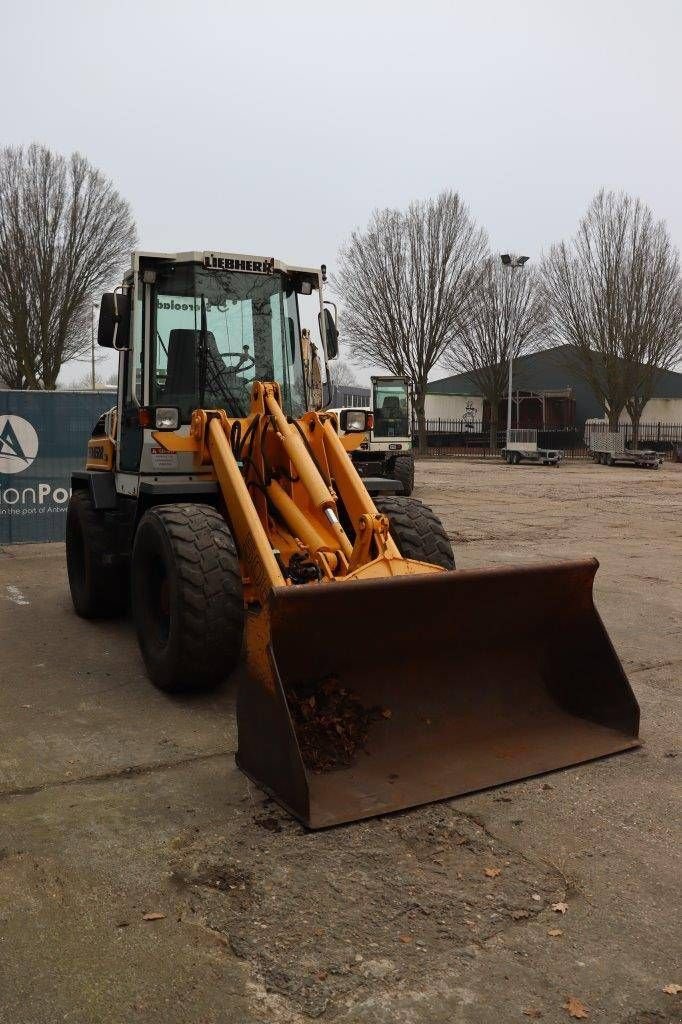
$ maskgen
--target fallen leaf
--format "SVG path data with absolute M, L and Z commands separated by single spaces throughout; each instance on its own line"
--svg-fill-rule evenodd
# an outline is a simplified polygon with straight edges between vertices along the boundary
M 558 928 L 552 928 L 548 930 L 547 934 L 552 937 L 559 937 L 563 935 L 562 929 Z
M 522 910 L 512 910 L 511 915 L 514 920 L 521 920 L 529 917 L 530 916 L 528 911 Z
M 540 1019 L 542 1017 L 542 1013 L 539 1009 L 535 1008 L 527 1008 L 522 1011 L 524 1015 L 530 1018 L 536 1019 Z
M 408 944 L 412 942 L 412 937 L 407 935 L 403 935 L 399 936 L 399 941 L 403 943 Z
M 568 996 L 563 1008 L 567 1010 L 568 1015 L 576 1019 L 587 1019 L 589 1016 L 589 1012 L 587 1008 L 580 999 L 572 996 Z
M 541 895 L 537 894 L 532 894 L 531 899 L 536 902 L 540 902 L 543 900 L 542 899 Z
M 484 874 L 489 878 L 493 878 L 497 877 L 502 873 L 500 868 L 493 867 L 491 868 L 484 868 Z
M 673 983 L 671 983 L 663 987 L 662 991 L 667 994 L 672 995 L 676 995 L 682 993 L 682 985 Z
M 551 905 L 551 909 L 555 912 L 563 914 L 567 912 L 568 908 L 568 904 L 564 902 L 558 902 Z
M 154 921 L 158 920 L 165 919 L 166 915 L 160 912 L 148 912 L 143 915 L 143 921 Z

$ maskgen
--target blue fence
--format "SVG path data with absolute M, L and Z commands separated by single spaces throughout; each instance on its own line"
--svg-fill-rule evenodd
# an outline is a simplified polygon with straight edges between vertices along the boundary
M 98 417 L 115 404 L 116 396 L 111 392 L 70 392 L 0 391 L 0 545 L 12 543 L 63 540 L 71 471 L 84 468 L 87 440 Z

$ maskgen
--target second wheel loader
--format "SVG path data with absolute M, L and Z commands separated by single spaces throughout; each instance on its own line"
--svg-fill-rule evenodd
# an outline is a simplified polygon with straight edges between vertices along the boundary
M 411 382 L 405 376 L 371 376 L 371 412 L 358 408 L 347 407 L 338 409 L 340 435 L 363 432 L 362 442 L 351 452 L 352 461 L 370 493 L 380 493 L 388 491 L 409 496 L 414 488 L 414 454 L 412 448 L 412 419 Z M 383 484 L 386 480 L 394 482 L 392 488 Z
M 98 423 L 88 444 L 86 469 L 74 475 L 67 519 L 67 563 L 74 609 L 86 618 L 117 614 L 130 600 L 142 656 L 152 682 L 170 692 L 212 685 L 227 677 L 245 656 L 237 698 L 238 766 L 308 826 L 318 828 L 416 805 L 570 765 L 637 745 L 638 706 L 592 600 L 596 560 L 456 572 L 450 542 L 436 514 L 410 497 L 372 501 L 347 452 L 353 441 L 340 439 L 333 416 L 312 406 L 299 325 L 298 296 L 317 293 L 324 360 L 337 355 L 336 323 L 323 301 L 324 272 L 236 253 L 137 253 L 120 289 L 102 297 L 98 341 L 119 351 L 118 406 Z

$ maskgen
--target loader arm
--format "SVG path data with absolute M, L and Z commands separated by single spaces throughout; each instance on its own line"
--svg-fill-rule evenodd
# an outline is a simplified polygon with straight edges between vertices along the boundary
M 247 660 L 252 673 L 264 679 L 268 630 L 259 619 L 268 619 L 270 594 L 276 589 L 297 586 L 305 579 L 326 583 L 444 571 L 435 565 L 404 559 L 390 535 L 387 518 L 379 513 L 340 440 L 330 417 L 310 411 L 298 421 L 290 421 L 282 411 L 279 384 L 255 382 L 252 391 L 250 416 L 244 419 L 230 419 L 223 410 L 198 410 L 193 414 L 190 437 L 158 432 L 154 438 L 169 451 L 193 450 L 197 464 L 213 467 L 242 563 L 247 608 Z M 340 507 L 353 532 L 351 541 L 339 518 Z

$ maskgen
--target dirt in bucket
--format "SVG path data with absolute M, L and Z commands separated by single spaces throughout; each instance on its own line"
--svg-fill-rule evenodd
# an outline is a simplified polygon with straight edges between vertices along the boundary
M 378 707 L 366 708 L 349 689 L 344 688 L 337 677 L 329 676 L 324 679 L 309 683 L 295 685 L 287 690 L 286 694 L 304 764 L 315 773 L 326 772 L 350 767 L 354 763 L 357 753 L 364 750 L 369 729 L 372 723 L 381 719 L 391 717 L 390 710 Z

